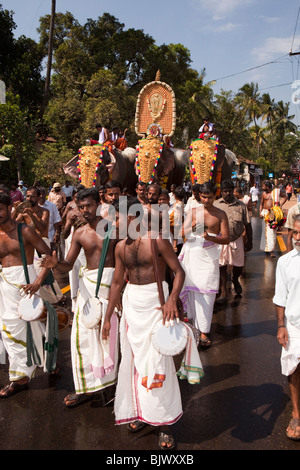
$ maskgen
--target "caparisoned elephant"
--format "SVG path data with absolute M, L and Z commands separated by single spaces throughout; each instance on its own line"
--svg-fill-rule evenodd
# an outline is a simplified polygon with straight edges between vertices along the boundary
M 79 153 L 64 166 L 64 173 L 75 179 L 79 178 L 80 182 L 87 187 L 94 187 L 98 188 L 102 185 L 106 184 L 109 180 L 114 180 L 121 184 L 123 188 L 125 185 L 129 193 L 135 194 L 135 187 L 138 180 L 135 170 L 135 161 L 136 149 L 128 147 L 123 151 L 115 149 L 113 154 L 108 151 L 108 149 L 98 145 L 92 146 L 85 146 L 81 148 Z
M 164 188 L 170 189 L 171 185 L 174 184 L 178 186 L 182 185 L 185 177 L 186 166 L 188 165 L 188 151 L 177 149 L 173 149 L 162 141 L 159 137 L 148 137 L 140 140 L 137 147 L 136 158 L 136 172 L 139 180 L 147 184 L 152 183 L 157 183 Z
M 190 146 L 190 159 L 189 166 L 192 182 L 199 183 L 201 184 L 210 180 L 214 181 L 217 187 L 217 197 L 220 193 L 220 182 L 226 179 L 231 179 L 233 167 L 236 161 L 236 157 L 234 153 L 227 149 L 224 144 L 219 143 L 214 139 L 195 139 Z

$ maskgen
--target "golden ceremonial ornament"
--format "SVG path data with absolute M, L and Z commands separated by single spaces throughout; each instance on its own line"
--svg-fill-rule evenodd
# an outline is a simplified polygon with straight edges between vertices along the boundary
M 212 179 L 213 172 L 215 163 L 217 156 L 218 142 L 214 139 L 209 138 L 205 139 L 197 139 L 192 142 L 190 146 L 190 159 L 192 170 L 192 177 L 195 183 L 202 184 Z
M 86 188 L 90 188 L 95 186 L 97 177 L 97 172 L 98 166 L 102 163 L 102 159 L 103 151 L 106 148 L 99 144 L 91 146 L 83 146 L 79 151 L 77 166 L 77 169 L 79 173 L 79 182 L 83 184 Z
M 169 137 L 173 135 L 176 125 L 176 105 L 175 94 L 170 86 L 160 80 L 160 73 L 158 70 L 155 81 L 148 83 L 143 87 L 138 96 L 136 108 L 135 123 L 135 130 L 138 136 L 142 136 L 151 134 L 151 125 L 152 129 L 156 126 L 160 133 Z
M 158 70 L 155 81 L 151 82 L 144 86 L 140 92 L 137 100 L 135 120 L 135 130 L 138 136 L 143 137 L 138 143 L 136 157 L 136 168 L 139 181 L 147 183 L 152 183 L 155 176 L 156 169 L 163 149 L 163 136 L 171 137 L 175 131 L 176 123 L 176 104 L 175 95 L 171 87 L 160 80 L 160 73 Z

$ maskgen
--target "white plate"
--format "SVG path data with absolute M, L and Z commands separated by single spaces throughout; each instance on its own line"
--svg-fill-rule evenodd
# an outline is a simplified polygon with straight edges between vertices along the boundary
M 35 294 L 33 294 L 30 298 L 29 295 L 24 296 L 20 301 L 18 307 L 18 311 L 20 318 L 26 321 L 34 321 L 38 319 L 42 314 L 44 310 L 44 305 L 43 301 L 41 297 Z
M 153 330 L 151 340 L 152 338 L 152 343 L 156 350 L 160 353 L 167 356 L 173 356 L 181 353 L 185 349 L 188 335 L 187 330 L 182 322 L 178 323 L 175 320 L 173 326 L 167 326 L 163 325 L 161 319 L 157 324 Z
M 85 303 L 83 309 L 82 321 L 85 327 L 88 328 L 92 328 L 99 327 L 99 323 L 102 315 L 102 303 L 99 298 L 94 297 L 90 297 Z

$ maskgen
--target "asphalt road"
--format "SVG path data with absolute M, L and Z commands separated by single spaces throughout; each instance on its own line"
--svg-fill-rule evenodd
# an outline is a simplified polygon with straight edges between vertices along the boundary
M 200 385 L 190 385 L 180 380 L 184 412 L 183 417 L 173 427 L 174 435 L 177 442 L 177 451 L 183 455 L 194 452 L 194 458 L 203 459 L 199 451 L 230 450 L 299 450 L 300 443 L 289 440 L 285 435 L 285 430 L 290 419 L 291 407 L 287 379 L 281 375 L 280 362 L 280 349 L 276 337 L 276 317 L 272 299 L 274 292 L 274 278 L 277 259 L 271 259 L 259 250 L 259 242 L 261 231 L 261 220 L 255 215 L 252 219 L 254 235 L 254 248 L 246 257 L 245 270 L 241 281 L 243 292 L 241 297 L 237 297 L 231 291 L 227 305 L 216 308 L 213 318 L 212 331 L 212 346 L 207 350 L 199 350 L 205 374 Z M 63 399 L 67 393 L 73 391 L 69 341 L 71 329 L 67 328 L 60 336 L 59 352 L 60 372 L 58 376 L 50 376 L 39 370 L 28 389 L 12 397 L 0 400 L 1 450 L 97 450 L 106 451 L 105 458 L 115 458 L 124 451 L 137 456 L 143 451 L 157 452 L 157 429 L 149 426 L 138 434 L 129 434 L 125 426 L 114 426 L 113 403 L 104 407 L 101 393 L 94 401 L 69 410 L 63 404 Z M 0 365 L 0 387 L 8 382 L 7 365 Z M 277 256 L 283 255 L 284 243 L 279 243 Z M 68 278 L 63 278 L 59 280 L 62 288 L 68 284 Z M 280 239 L 285 242 L 286 234 L 284 230 Z M 297 202 L 293 199 L 288 206 Z M 177 357 L 176 364 L 181 360 Z

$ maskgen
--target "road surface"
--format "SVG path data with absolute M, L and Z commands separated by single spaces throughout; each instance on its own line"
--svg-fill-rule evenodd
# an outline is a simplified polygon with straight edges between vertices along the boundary
M 218 307 L 213 316 L 211 349 L 199 350 L 205 373 L 200 385 L 190 385 L 180 380 L 184 412 L 183 417 L 173 428 L 177 446 L 177 452 L 183 455 L 193 451 L 200 459 L 200 450 L 298 450 L 300 443 L 289 440 L 285 435 L 285 430 L 290 419 L 291 406 L 286 378 L 281 375 L 280 362 L 280 348 L 276 338 L 276 317 L 272 299 L 274 292 L 274 278 L 277 259 L 271 259 L 259 250 L 259 242 L 261 231 L 261 219 L 255 215 L 252 219 L 254 235 L 254 248 L 246 257 L 245 271 L 241 281 L 243 292 L 241 297 L 236 297 L 233 291 L 226 306 Z M 132 455 L 138 455 L 143 450 L 155 453 L 157 449 L 157 429 L 148 426 L 139 434 L 129 434 L 125 426 L 114 426 L 113 403 L 104 407 L 101 395 L 93 401 L 73 409 L 67 409 L 62 402 L 67 393 L 73 391 L 69 341 L 71 328 L 61 333 L 59 355 L 60 373 L 56 378 L 39 371 L 27 390 L 0 402 L 1 450 L 104 450 L 114 458 L 126 450 Z M 0 365 L 0 387 L 7 383 L 7 365 Z M 278 257 L 284 253 L 286 234 L 283 230 L 278 247 Z M 67 287 L 68 279 L 62 278 L 61 287 Z M 289 206 L 296 202 L 294 197 Z M 180 357 L 175 362 L 179 364 Z

